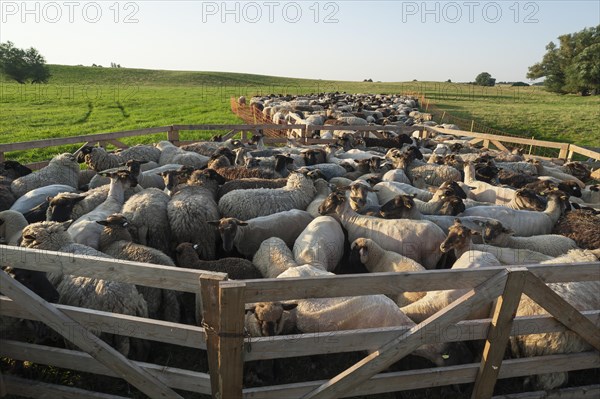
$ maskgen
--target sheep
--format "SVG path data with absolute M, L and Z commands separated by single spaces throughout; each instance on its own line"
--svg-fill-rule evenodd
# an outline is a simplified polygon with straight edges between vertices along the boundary
M 9 209 L 22 213 L 25 213 L 30 210 L 46 201 L 48 196 L 54 196 L 63 193 L 71 193 L 76 191 L 75 188 L 67 185 L 59 184 L 52 184 L 29 191 L 19 198 L 17 200 Z
M 196 242 L 200 244 L 199 252 L 204 260 L 213 260 L 216 256 L 216 236 L 213 228 L 207 222 L 217 220 L 220 216 L 218 207 L 215 201 L 218 185 L 224 183 L 223 177 L 210 168 L 205 170 L 193 172 L 186 185 L 179 186 L 168 204 L 167 209 L 168 218 L 174 240 L 177 244 L 185 242 Z
M 298 237 L 295 242 L 293 248 L 293 253 L 296 263 L 301 264 L 309 264 L 327 271 L 333 271 L 341 259 L 344 253 L 344 245 L 345 239 L 344 234 L 340 225 L 335 219 L 329 216 L 319 216 L 310 222 Z
M 178 164 L 169 164 L 148 169 L 143 170 L 143 166 L 138 160 L 130 160 L 124 163 L 132 173 L 133 171 L 137 178 L 139 186 L 143 188 L 149 188 L 153 187 L 161 189 L 161 190 L 165 188 L 164 180 L 161 176 L 162 172 L 181 169 L 182 165 Z M 89 189 L 93 189 L 110 183 L 109 179 L 100 175 L 97 175 L 93 177 L 88 186 Z
M 14 268 L 10 267 L 3 267 L 3 271 L 48 302 L 57 302 L 59 299 L 59 293 L 49 281 L 46 276 L 45 272 Z M 17 318 L 5 316 L 0 316 L 0 335 L 6 338 L 7 333 L 16 332 L 20 323 L 24 321 Z M 30 321 L 24 320 L 25 325 L 31 328 L 35 333 L 37 341 L 41 342 L 50 337 L 50 329 L 40 322 L 34 321 Z
M 407 184 L 411 184 L 411 182 L 406 173 L 403 169 L 392 169 L 383 174 L 382 179 L 384 181 L 391 182 L 395 182 Z
M 478 206 L 466 209 L 461 216 L 480 216 L 489 217 L 499 220 L 505 226 L 515 232 L 515 235 L 526 237 L 536 235 L 549 234 L 561 215 L 568 198 L 565 194 L 559 191 L 552 191 L 547 195 L 548 199 L 547 209 L 543 212 L 521 210 L 515 210 L 502 206 Z
M 600 184 L 596 184 L 588 186 L 583 190 L 581 191 L 582 193 L 581 199 L 586 203 L 596 204 L 600 204 Z
M 161 154 L 159 149 L 148 145 L 137 145 L 133 147 L 113 153 L 109 153 L 103 147 L 94 147 L 85 145 L 79 151 L 78 162 L 85 162 L 88 167 L 92 170 L 99 172 L 115 168 L 129 160 L 135 159 L 141 161 L 147 161 L 158 162 Z
M 319 216 L 318 208 L 328 195 L 332 192 L 332 188 L 330 184 L 326 180 L 322 179 L 317 179 L 314 183 L 316 191 L 316 195 L 308 206 L 307 205 L 306 211 L 314 218 Z
M 110 173 L 111 183 L 109 193 L 105 201 L 90 212 L 77 219 L 68 229 L 69 234 L 71 235 L 76 243 L 84 244 L 98 250 L 98 247 L 102 228 L 99 224 L 95 223 L 98 220 L 103 220 L 111 214 L 116 213 L 121 211 L 125 197 L 125 188 L 137 185 L 137 182 L 132 177 L 128 171 L 121 171 Z
M 171 239 L 171 228 L 169 223 L 167 207 L 171 199 L 168 194 L 156 188 L 150 188 L 134 195 L 125 202 L 122 209 L 122 213 L 129 222 L 129 230 L 135 242 L 155 248 L 169 255 Z
M 410 184 L 390 181 L 385 181 L 375 185 L 372 189 L 377 190 L 377 196 L 380 204 L 384 204 L 398 195 L 416 195 L 416 198 L 422 201 L 430 201 L 433 197 L 433 193 L 426 190 L 422 190 L 414 187 Z
M 499 260 L 491 253 L 478 250 L 466 249 L 461 245 L 466 240 L 470 241 L 473 232 L 459 223 L 456 223 L 450 230 L 448 237 L 440 246 L 440 251 L 447 252 L 454 248 L 458 259 L 453 264 L 452 269 L 461 269 L 500 266 Z M 446 307 L 466 293 L 469 289 L 455 289 L 429 292 L 418 301 L 400 308 L 404 313 L 416 323 L 420 323 L 428 318 L 440 310 Z M 489 317 L 491 309 L 491 303 L 486 305 L 472 311 L 468 318 L 472 319 L 477 319 Z
M 9 210 L 7 210 L 0 212 L 0 243 L 13 246 L 17 246 L 20 239 L 22 230 L 29 224 L 22 213 Z
M 246 309 L 245 318 L 245 327 L 251 337 L 259 337 L 280 335 L 284 335 L 292 333 L 296 327 L 296 315 L 292 310 L 296 308 L 297 304 L 287 304 L 279 302 L 259 302 Z
M 480 223 L 482 229 L 482 236 L 485 243 L 501 247 L 506 247 L 516 249 L 526 249 L 552 256 L 559 256 L 566 253 L 572 249 L 576 249 L 577 245 L 574 240 L 564 236 L 552 234 L 548 235 L 540 235 L 529 237 L 513 237 L 513 231 L 504 227 L 500 221 L 489 221 Z
M 161 141 L 155 146 L 162 151 L 158 162 L 160 166 L 171 164 L 178 164 L 199 169 L 206 167 L 210 158 L 197 153 L 180 149 L 168 141 Z
M 544 166 L 540 161 L 534 159 L 533 164 L 536 168 L 539 176 L 548 176 L 564 181 L 573 180 L 578 184 L 581 189 L 585 188 L 585 184 L 580 180 L 574 176 L 561 170 L 557 168 L 549 167 Z
M 348 171 L 342 166 L 330 163 L 321 163 L 302 167 L 303 170 L 309 170 L 307 171 L 318 170 L 323 173 L 325 180 L 329 181 L 333 178 L 338 177 L 343 177 Z
M 590 350 L 591 346 L 576 334 L 568 330 L 564 332 L 523 335 L 518 335 L 510 337 L 512 357 L 522 357 L 541 356 L 568 353 L 576 353 Z M 600 308 L 600 281 L 590 281 L 557 283 L 547 284 L 551 289 L 579 311 L 594 310 Z M 534 389 L 541 390 L 551 390 L 560 386 L 567 382 L 568 376 L 566 372 L 532 375 L 526 383 L 531 383 Z M 553 264 L 583 262 L 598 262 L 598 254 L 591 251 L 571 250 L 568 254 L 541 263 L 546 264 Z M 545 314 L 544 308 L 523 294 L 515 316 L 529 316 Z
M 432 222 L 416 220 L 387 220 L 361 215 L 352 210 L 347 199 L 342 193 L 334 192 L 326 198 L 319 210 L 322 215 L 333 214 L 337 216 L 348 233 L 348 240 L 351 242 L 358 238 L 370 238 L 384 249 L 397 252 L 418 262 L 428 269 L 435 268 L 442 255 L 438 246 L 444 240 L 445 236 L 442 230 Z
M 0 163 L 0 184 L 10 185 L 10 184 L 14 179 L 31 174 L 32 170 L 16 161 L 8 160 Z
M 65 276 L 55 273 L 48 273 L 47 277 L 56 288 L 59 293 L 61 304 L 146 318 L 148 314 L 147 304 L 143 297 L 132 284 L 123 283 L 85 277 Z M 66 252 L 80 255 L 95 256 L 109 258 L 109 256 L 86 246 L 74 243 L 67 231 L 70 221 L 65 223 L 49 222 L 43 222 L 32 224 L 24 228 L 21 246 L 35 249 Z M 119 352 L 126 356 L 130 353 L 130 338 L 126 336 L 102 334 L 102 338 L 109 341 Z
M 262 276 L 259 270 L 249 260 L 233 257 L 222 258 L 218 260 L 212 260 L 206 261 L 199 258 L 197 251 L 199 247 L 198 244 L 186 243 L 180 243 L 175 250 L 177 264 L 181 267 L 189 268 L 214 272 L 227 273 L 229 279 L 240 280 L 261 278 Z
M 48 202 L 49 196 L 43 203 L 31 209 L 23 214 L 28 223 L 32 223 L 44 221 L 46 220 L 47 211 L 49 207 L 49 200 Z
M 20 197 L 26 193 L 37 188 L 54 184 L 63 184 L 72 187 L 78 187 L 78 182 L 80 169 L 73 154 L 66 153 L 56 156 L 50 161 L 49 165 L 35 172 L 16 179 L 11 183 L 11 190 L 16 197 Z
M 316 191 L 312 180 L 300 173 L 292 173 L 288 178 L 286 186 L 280 189 L 260 189 L 234 190 L 221 197 L 219 201 L 219 211 L 223 217 L 234 217 L 241 220 L 246 220 L 292 209 L 296 209 L 305 210 L 315 196 Z
M 464 181 L 470 188 L 469 197 L 478 201 L 494 203 L 500 205 L 509 203 L 514 197 L 515 190 L 510 188 L 494 186 L 488 183 L 479 181 L 475 179 L 475 166 L 470 162 L 466 162 L 464 168 Z
M 508 265 L 512 265 L 536 263 L 552 259 L 552 256 L 547 255 L 527 249 L 518 248 L 514 249 L 494 246 L 486 244 L 473 244 L 471 238 L 476 235 L 480 235 L 480 231 L 472 230 L 462 225 L 461 220 L 457 218 L 453 226 L 450 227 L 448 235 L 444 245 L 447 248 L 454 248 L 455 255 L 458 259 L 463 253 L 471 250 L 475 250 L 488 253 L 493 254 L 501 264 Z M 474 222 L 481 227 L 482 222 Z M 443 247 L 442 251 L 446 252 Z
M 9 186 L 1 185 L 0 183 L 0 211 L 8 210 L 13 205 L 16 200 L 16 199 L 15 195 L 11 191 Z
M 392 251 L 387 251 L 382 248 L 371 239 L 361 238 L 357 238 L 351 245 L 351 250 L 358 250 L 359 257 L 361 262 L 370 273 L 389 272 L 400 272 L 423 271 L 427 270 L 423 266 L 411 259 Z M 416 301 L 425 296 L 426 292 L 402 292 L 390 298 L 400 307 L 405 306 Z
M 297 267 L 298 265 L 294 259 L 294 255 L 285 242 L 281 239 L 277 237 L 272 237 L 263 241 L 254 255 L 252 262 L 264 278 L 274 278 L 288 269 L 293 267 Z
M 113 258 L 159 265 L 171 266 L 175 266 L 173 260 L 162 252 L 156 249 L 133 243 L 132 238 L 127 228 L 129 222 L 123 215 L 117 214 L 107 216 L 106 220 L 97 220 L 96 223 L 103 227 L 100 238 L 99 247 L 100 250 Z M 178 293 L 174 291 L 142 286 L 136 286 L 138 291 L 144 298 L 147 304 L 148 314 L 150 318 L 159 319 L 172 322 L 179 322 L 180 318 L 179 297 Z
M 219 187 L 217 195 L 217 199 L 219 199 L 229 192 L 235 190 L 251 189 L 262 188 L 267 188 L 271 189 L 282 188 L 286 186 L 287 182 L 287 178 L 270 179 L 260 178 L 244 178 L 229 181 Z
M 562 216 L 559 219 L 552 231 L 552 233 L 561 235 L 573 239 L 580 248 L 593 250 L 600 248 L 600 217 L 591 211 L 590 210 L 574 210 L 567 212 Z
M 211 159 L 208 164 L 208 167 L 216 171 L 227 180 L 233 180 L 247 178 L 253 178 L 274 179 L 282 176 L 272 170 L 257 168 L 249 168 L 236 166 L 232 166 L 228 159 L 223 156 L 219 156 L 215 159 Z
M 291 210 L 280 212 L 265 216 L 255 218 L 245 221 L 241 221 L 235 218 L 223 218 L 217 221 L 209 221 L 208 223 L 217 227 L 223 243 L 223 250 L 230 253 L 235 246 L 239 253 L 247 258 L 252 258 L 264 240 L 271 237 L 277 237 L 283 240 L 290 249 L 298 237 L 302 232 L 311 222 L 313 218 L 308 212 L 296 209 Z
M 297 300 L 296 315 L 296 325 L 298 330 L 303 333 L 321 333 L 325 331 L 334 331 L 397 326 L 415 327 L 415 323 L 401 311 L 393 301 L 384 295 L 370 295 L 366 296 L 308 299 Z M 424 345 L 413 352 L 413 355 L 424 357 L 439 366 L 444 365 L 449 346 L 445 344 Z M 281 274 L 276 278 L 294 278 L 333 275 L 333 274 L 309 265 L 294 267 Z

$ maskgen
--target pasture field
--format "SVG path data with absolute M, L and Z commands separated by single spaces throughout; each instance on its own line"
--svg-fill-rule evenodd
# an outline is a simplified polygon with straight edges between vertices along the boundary
M 600 142 L 600 98 L 552 94 L 539 87 L 517 87 L 501 86 L 486 88 L 464 84 L 429 82 L 414 82 L 375 83 L 301 79 L 245 74 L 217 72 L 194 72 L 51 65 L 52 78 L 47 85 L 21 85 L 0 77 L 0 143 L 35 140 L 45 138 L 118 131 L 175 124 L 197 124 L 242 123 L 229 109 L 229 98 L 233 96 L 276 93 L 296 94 L 335 91 L 354 93 L 396 93 L 417 92 L 424 93 L 435 105 L 453 115 L 476 121 L 506 132 L 539 139 L 570 142 L 586 146 L 598 146 Z M 8 154 L 9 159 L 31 162 L 49 159 L 57 151 L 56 147 Z M 182 139 L 207 138 L 211 132 L 185 132 Z M 158 137 L 149 136 L 123 140 L 129 143 L 157 141 Z M 73 145 L 59 150 L 72 151 Z

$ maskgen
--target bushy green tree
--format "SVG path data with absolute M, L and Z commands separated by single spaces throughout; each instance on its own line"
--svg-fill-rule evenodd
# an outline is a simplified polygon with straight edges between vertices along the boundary
M 492 75 L 487 72 L 482 72 L 476 77 L 475 82 L 476 85 L 485 86 L 494 86 L 496 81 L 496 79 L 491 76 Z
M 527 77 L 531 79 L 545 78 L 545 85 L 550 91 L 562 93 L 600 94 L 600 24 L 596 27 L 586 28 L 579 32 L 559 36 L 559 47 L 552 41 L 546 47 L 547 51 L 541 62 L 535 64 L 529 67 Z
M 5 43 L 0 43 L 0 69 L 4 74 L 20 83 L 25 84 L 28 80 L 32 83 L 47 83 L 51 75 L 44 58 L 36 49 L 32 48 L 25 50 L 16 48 L 12 42 L 8 41 Z

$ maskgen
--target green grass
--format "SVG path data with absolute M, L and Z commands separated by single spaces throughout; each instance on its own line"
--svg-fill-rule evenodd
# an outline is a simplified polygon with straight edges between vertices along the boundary
M 220 124 L 243 122 L 228 109 L 230 96 L 277 93 L 301 94 L 328 91 L 343 91 L 357 93 L 403 93 L 413 91 L 423 92 L 439 107 L 457 116 L 477 121 L 507 132 L 540 139 L 571 142 L 576 144 L 598 146 L 600 142 L 600 97 L 561 96 L 546 92 L 541 87 L 511 87 L 483 88 L 463 84 L 424 82 L 371 83 L 314 80 L 219 72 L 198 72 L 102 68 L 51 65 L 52 78 L 48 85 L 22 85 L 0 78 L 0 143 L 35 140 L 44 138 L 118 131 L 175 124 Z M 49 148 L 8 154 L 8 158 L 24 161 L 34 161 L 48 159 L 58 151 L 72 150 L 76 145 L 62 148 Z M 123 140 L 127 143 L 156 141 L 162 135 Z M 208 133 L 183 133 L 183 139 L 207 137 Z

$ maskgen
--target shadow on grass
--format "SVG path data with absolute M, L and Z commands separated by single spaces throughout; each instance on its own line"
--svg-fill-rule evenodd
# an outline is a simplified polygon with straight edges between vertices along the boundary
M 94 107 L 92 102 L 90 101 L 88 101 L 88 110 L 84 116 L 75 122 L 77 124 L 79 124 L 87 122 L 87 121 L 91 115 Z

